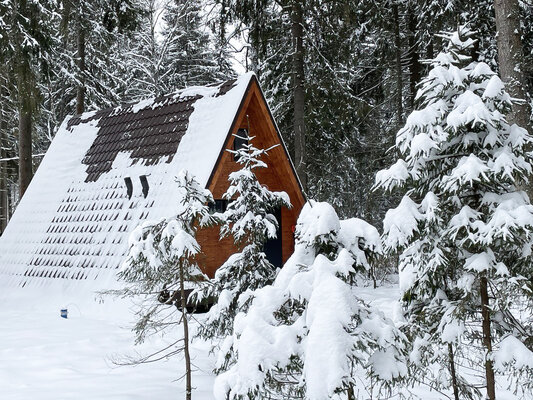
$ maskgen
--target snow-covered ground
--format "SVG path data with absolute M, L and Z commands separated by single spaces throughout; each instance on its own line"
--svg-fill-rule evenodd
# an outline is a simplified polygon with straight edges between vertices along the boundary
M 140 353 L 145 354 L 162 348 L 176 337 L 154 338 L 141 346 L 134 346 L 134 337 L 130 329 L 134 318 L 133 312 L 126 302 L 108 299 L 102 303 L 95 300 L 95 295 L 83 295 L 76 291 L 59 294 L 60 288 L 4 290 L 0 295 L 0 400 L 69 400 L 143 400 L 163 398 L 184 399 L 183 381 L 179 379 L 183 372 L 183 361 L 178 357 L 156 363 L 133 366 L 116 366 L 115 361 Z M 213 360 L 209 355 L 209 346 L 204 343 L 195 342 L 192 349 L 193 359 L 196 369 L 193 375 L 193 399 L 198 400 L 213 400 L 212 390 L 214 378 L 212 374 Z M 398 292 L 396 288 L 385 287 L 376 289 L 362 288 L 359 294 L 389 315 L 393 315 L 393 304 Z M 448 399 L 443 395 L 421 388 L 415 391 L 423 400 Z M 60 310 L 68 306 L 69 319 L 60 318 Z M 500 400 L 516 399 L 510 395 L 501 393 Z M 369 397 L 360 392 L 361 400 Z
M 184 398 L 183 381 L 178 379 L 183 373 L 182 361 L 177 357 L 156 363 L 133 366 L 117 366 L 115 362 L 139 352 L 145 354 L 160 349 L 175 337 L 155 338 L 140 346 L 134 346 L 134 338 L 130 328 L 133 315 L 125 302 L 109 300 L 99 304 L 89 297 L 77 299 L 73 296 L 70 305 L 65 297 L 51 295 L 45 291 L 39 293 L 24 289 L 18 293 L 2 294 L 0 300 L 0 400 L 61 400 L 65 399 L 138 400 L 165 398 Z M 209 348 L 206 344 L 194 343 L 192 352 L 194 363 L 197 369 L 194 374 L 195 398 L 199 400 L 212 399 L 212 364 L 208 356 Z M 68 305 L 69 319 L 60 318 L 60 309 Z

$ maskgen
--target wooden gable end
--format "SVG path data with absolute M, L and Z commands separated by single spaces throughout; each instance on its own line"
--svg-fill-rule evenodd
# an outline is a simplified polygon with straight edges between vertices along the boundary
M 254 77 L 250 83 L 218 159 L 207 185 L 208 189 L 212 192 L 215 199 L 220 199 L 229 186 L 228 177 L 230 173 L 238 170 L 241 166 L 233 160 L 233 156 L 227 149 L 233 149 L 234 136 L 240 128 L 244 128 L 248 130 L 254 146 L 258 148 L 269 148 L 276 145 L 263 160 L 269 167 L 256 171 L 259 181 L 269 189 L 273 191 L 285 191 L 289 196 L 292 205 L 292 209 L 282 209 L 281 218 L 282 262 L 286 261 L 294 251 L 294 235 L 293 231 L 296 221 L 305 201 L 301 187 L 293 166 L 257 81 Z M 201 264 L 204 270 L 210 277 L 214 276 L 216 269 L 226 261 L 228 257 L 236 251 L 231 237 L 219 241 L 219 228 L 212 228 L 202 231 L 199 235 L 199 241 L 202 248 L 203 258 Z

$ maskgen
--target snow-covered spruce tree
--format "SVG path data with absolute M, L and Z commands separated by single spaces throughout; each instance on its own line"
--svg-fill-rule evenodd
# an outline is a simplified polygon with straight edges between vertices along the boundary
M 376 185 L 385 189 L 399 188 L 406 193 L 398 207 L 388 211 L 384 221 L 384 234 L 387 250 L 399 252 L 400 283 L 406 321 L 415 344 L 411 360 L 428 374 L 427 365 L 445 359 L 450 372 L 446 379 L 441 376 L 431 382 L 437 388 L 454 387 L 455 399 L 480 397 L 480 393 L 464 383 L 472 380 L 458 364 L 475 359 L 476 349 L 483 349 L 478 360 L 483 366 L 488 399 L 495 399 L 495 372 L 505 372 L 505 368 L 515 368 L 505 376 L 510 382 L 521 373 L 531 377 L 533 358 L 531 342 L 533 327 L 525 323 L 531 302 L 533 266 L 531 256 L 533 237 L 533 209 L 527 196 L 521 189 L 532 172 L 532 157 L 525 149 L 532 144 L 532 138 L 525 129 L 507 123 L 505 117 L 510 111 L 512 102 L 500 79 L 485 63 L 472 61 L 471 56 L 475 43 L 473 32 L 462 26 L 457 32 L 443 35 L 449 44 L 432 62 L 429 74 L 421 83 L 417 96 L 418 107 L 408 118 L 405 126 L 397 134 L 396 147 L 402 157 L 392 167 L 377 174 Z M 525 379 L 525 386 L 515 385 L 516 390 L 531 390 L 531 379 Z M 462 352 L 465 356 L 459 363 L 457 358 Z M 441 375 L 446 369 L 438 368 Z
M 176 89 L 196 85 L 204 85 L 220 80 L 228 79 L 228 75 L 233 75 L 233 71 L 228 59 L 224 60 L 217 60 L 217 53 L 223 49 L 215 50 L 206 28 L 206 23 L 202 17 L 201 12 L 204 6 L 200 0 L 169 0 L 165 5 L 163 29 L 161 33 L 164 47 L 160 51 L 165 53 L 161 66 L 162 75 L 161 80 L 169 87 Z
M 352 400 L 359 398 L 356 377 L 367 373 L 370 379 L 389 385 L 406 374 L 404 335 L 384 315 L 355 296 L 353 284 L 358 270 L 369 269 L 367 255 L 381 250 L 380 236 L 376 229 L 364 221 L 354 218 L 340 222 L 335 210 L 327 203 L 308 202 L 304 207 L 297 223 L 295 252 L 280 271 L 274 283 L 252 293 L 253 300 L 247 312 L 239 313 L 235 319 L 233 336 L 234 362 L 229 369 L 218 376 L 215 382 L 215 399 L 220 400 L 233 399 L 264 398 L 324 400 L 338 397 Z M 378 387 L 372 388 L 369 381 L 362 390 L 379 391 Z
M 217 364 L 217 370 L 225 370 L 231 361 L 231 339 L 234 318 L 239 312 L 246 311 L 252 298 L 249 294 L 252 291 L 272 283 L 276 275 L 276 269 L 267 258 L 263 248 L 269 239 L 276 239 L 278 223 L 274 214 L 276 209 L 291 207 L 289 196 L 284 192 L 272 192 L 258 181 L 255 170 L 268 167 L 260 158 L 267 154 L 268 150 L 255 148 L 251 142 L 254 137 L 246 137 L 249 142 L 237 151 L 231 150 L 240 165 L 241 169 L 229 175 L 230 184 L 223 197 L 229 201 L 227 209 L 222 216 L 224 222 L 220 232 L 222 237 L 232 236 L 239 251 L 231 256 L 216 272 L 213 282 L 198 294 L 199 298 L 210 297 L 217 298 L 217 302 L 210 310 L 202 326 L 198 328 L 198 336 L 207 339 L 214 339 L 222 345 L 221 357 Z
M 53 66 L 53 73 L 48 84 L 53 97 L 48 102 L 48 107 L 59 117 L 59 124 L 66 115 L 96 108 L 115 106 L 119 101 L 123 87 L 131 83 L 123 80 L 129 76 L 122 71 L 127 68 L 123 55 L 125 37 L 137 31 L 140 23 L 140 16 L 144 13 L 142 2 L 135 0 L 70 0 L 60 2 L 61 5 L 57 11 L 61 19 L 55 40 Z
M 206 279 L 197 264 L 196 257 L 200 252 L 200 247 L 195 238 L 198 229 L 216 223 L 216 218 L 209 214 L 208 202 L 212 201 L 212 194 L 200 185 L 188 172 L 182 171 L 177 178 L 181 194 L 181 207 L 176 215 L 156 222 L 147 222 L 138 227 L 130 236 L 130 252 L 118 277 L 128 285 L 123 290 L 117 291 L 120 295 L 142 299 L 138 320 L 134 328 L 138 342 L 142 342 L 146 336 L 181 323 L 183 328 L 183 338 L 179 340 L 180 346 L 176 351 L 169 350 L 167 356 L 183 351 L 186 367 L 186 399 L 191 400 L 191 362 L 189 352 L 189 336 L 185 289 L 186 283 Z M 176 305 L 180 311 L 179 319 L 173 318 L 176 311 Z M 159 351 L 156 356 L 162 356 Z
M 206 22 L 201 14 L 202 4 L 197 0 L 170 0 L 161 5 L 159 0 L 147 0 L 144 4 L 145 11 L 142 15 L 142 20 L 137 31 L 125 40 L 127 51 L 123 54 L 124 62 L 123 73 L 127 82 L 123 96 L 128 101 L 167 94 L 181 88 L 193 85 L 203 85 L 226 79 L 234 73 L 227 57 L 223 62 L 218 62 L 211 38 L 207 32 Z M 226 50 L 221 48 L 221 53 Z
M 159 27 L 162 23 L 162 15 L 164 11 L 161 7 L 159 0 L 148 0 L 144 3 L 145 11 L 141 17 L 139 28 L 132 36 L 125 39 L 125 48 L 127 49 L 123 55 L 124 61 L 124 73 L 127 84 L 124 89 L 123 98 L 129 101 L 164 95 L 170 93 L 176 89 L 169 85 L 169 76 L 176 72 L 163 68 L 168 62 L 168 41 L 172 39 L 168 34 L 160 37 Z

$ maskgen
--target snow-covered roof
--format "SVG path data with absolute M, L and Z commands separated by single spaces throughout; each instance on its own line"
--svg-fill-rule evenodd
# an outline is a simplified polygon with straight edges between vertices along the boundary
M 171 215 L 177 208 L 174 178 L 180 170 L 187 169 L 203 186 L 207 184 L 253 75 L 249 73 L 230 81 L 205 87 L 191 87 L 169 95 L 115 108 L 82 114 L 64 121 L 4 233 L 0 239 L 0 281 L 8 280 L 12 285 L 44 284 L 52 278 L 84 280 L 105 279 L 112 280 L 127 251 L 128 235 L 141 221 Z M 131 200 L 128 196 L 125 178 L 131 178 L 133 189 Z M 148 195 L 144 197 L 141 179 L 144 175 L 149 185 Z

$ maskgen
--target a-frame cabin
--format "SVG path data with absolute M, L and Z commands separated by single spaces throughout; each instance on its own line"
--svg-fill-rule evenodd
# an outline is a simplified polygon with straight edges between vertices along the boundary
M 186 169 L 213 193 L 217 208 L 223 208 L 222 195 L 228 187 L 228 174 L 240 168 L 228 150 L 240 145 L 234 135 L 245 128 L 257 148 L 269 148 L 276 145 L 264 160 L 269 167 L 258 171 L 258 179 L 271 190 L 288 192 L 293 208 L 281 210 L 279 217 L 281 224 L 280 239 L 267 244 L 267 253 L 274 264 L 279 266 L 292 254 L 294 246 L 293 229 L 304 202 L 304 196 L 293 166 L 255 75 L 250 73 L 233 80 L 205 87 L 191 87 L 166 96 L 68 118 L 59 130 L 30 185 L 0 240 L 0 280 L 7 280 L 14 285 L 44 284 L 59 280 L 74 282 L 112 280 L 127 254 L 129 233 L 142 222 L 172 215 L 177 210 L 178 200 L 174 179 L 179 170 Z M 219 240 L 218 228 L 211 228 L 198 233 L 203 254 L 200 264 L 210 277 L 234 250 L 231 239 Z

